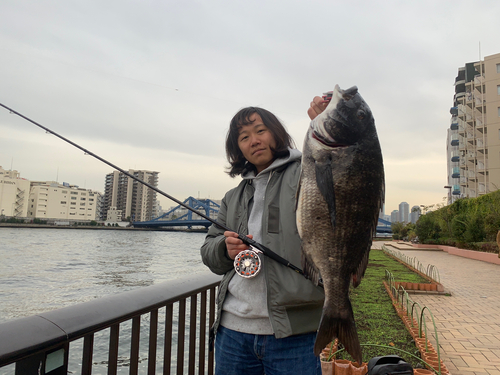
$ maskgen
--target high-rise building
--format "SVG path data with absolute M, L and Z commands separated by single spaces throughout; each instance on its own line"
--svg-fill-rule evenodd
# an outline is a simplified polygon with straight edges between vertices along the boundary
M 391 212 L 390 219 L 391 223 L 394 223 L 399 222 L 399 212 L 398 210 L 394 210 Z
M 455 92 L 453 100 L 453 106 L 450 111 L 451 115 L 451 125 L 448 130 L 447 143 L 448 187 L 450 195 L 448 201 L 452 202 L 459 197 L 476 197 L 497 190 L 500 186 L 500 53 L 495 55 L 487 56 L 481 61 L 468 63 L 458 69 L 458 75 L 455 80 Z
M 412 207 L 410 214 L 410 222 L 413 224 L 415 224 L 418 220 L 421 214 L 421 210 L 419 206 L 416 205 Z
M 115 171 L 106 175 L 104 196 L 102 204 L 101 215 L 102 220 L 106 220 L 108 212 L 113 206 L 115 210 L 120 210 L 122 214 L 122 219 L 126 221 L 129 217 L 132 221 L 147 221 L 157 217 L 156 192 L 150 189 L 137 181 L 118 171 Z M 129 173 L 146 182 L 153 186 L 158 187 L 158 172 L 142 170 L 135 170 L 129 169 Z
M 0 216 L 10 216 L 19 218 L 23 217 L 27 217 L 28 203 L 30 188 L 30 182 L 27 180 L 20 177 L 20 173 L 15 170 L 5 170 L 0 165 Z
M 404 223 L 408 223 L 409 221 L 409 204 L 406 202 L 401 202 L 399 205 L 399 220 L 397 221 Z

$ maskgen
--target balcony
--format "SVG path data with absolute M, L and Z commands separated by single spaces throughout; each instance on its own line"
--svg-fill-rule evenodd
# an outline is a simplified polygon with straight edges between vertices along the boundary
M 476 129 L 478 129 L 482 134 L 482 130 L 477 128 L 483 128 L 486 123 L 486 117 L 484 118 L 484 122 L 483 124 L 483 119 L 481 115 L 480 117 L 476 118 Z
M 476 176 L 475 172 L 471 170 L 467 170 L 466 173 L 466 177 L 469 179 L 475 179 L 476 177 Z
M 478 160 L 478 162 L 476 168 L 477 171 L 482 171 L 484 172 L 488 166 L 483 163 L 483 162 Z

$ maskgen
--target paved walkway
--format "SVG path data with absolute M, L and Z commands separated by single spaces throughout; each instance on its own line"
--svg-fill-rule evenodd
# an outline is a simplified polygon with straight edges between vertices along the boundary
M 411 298 L 415 301 L 426 306 L 431 310 L 436 322 L 441 355 L 444 362 L 452 375 L 500 375 L 500 266 L 493 264 L 452 255 L 442 251 L 403 250 L 403 253 L 411 257 L 416 257 L 425 267 L 428 263 L 436 266 L 439 271 L 442 285 L 452 296 L 426 295 L 411 294 Z M 373 248 L 380 248 L 382 243 L 374 242 Z M 434 333 L 429 339 L 435 345 Z

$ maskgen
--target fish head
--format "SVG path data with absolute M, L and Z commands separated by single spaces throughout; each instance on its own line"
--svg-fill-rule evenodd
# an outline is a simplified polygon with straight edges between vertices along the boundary
M 358 88 L 354 86 L 344 91 L 336 84 L 331 100 L 326 109 L 311 122 L 311 136 L 317 141 L 322 144 L 321 148 L 339 148 L 352 146 L 360 143 L 361 140 L 369 138 L 377 138 L 376 133 L 373 115 L 369 107 L 358 92 Z

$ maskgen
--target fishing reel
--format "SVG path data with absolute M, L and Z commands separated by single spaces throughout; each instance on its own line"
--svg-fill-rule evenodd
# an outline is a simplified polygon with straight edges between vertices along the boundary
M 262 265 L 261 260 L 258 254 L 259 251 L 251 247 L 250 249 L 242 251 L 235 257 L 234 262 L 234 268 L 237 274 L 244 278 L 252 278 L 256 276 L 260 272 Z

